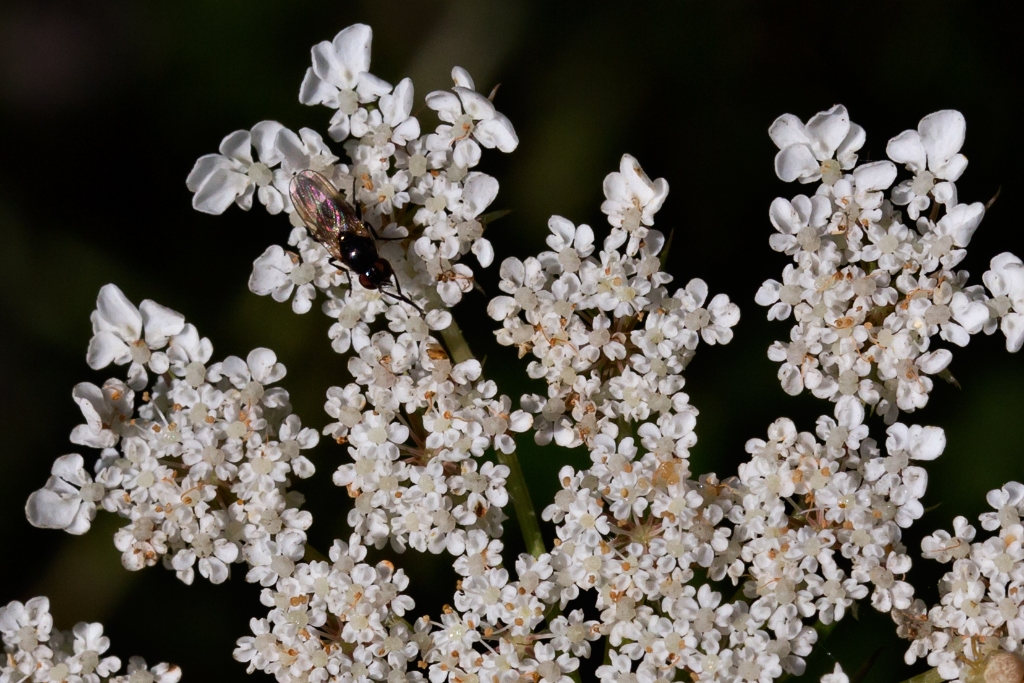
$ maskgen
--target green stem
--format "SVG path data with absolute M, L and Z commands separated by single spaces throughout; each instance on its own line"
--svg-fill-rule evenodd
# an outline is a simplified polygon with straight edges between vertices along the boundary
M 910 678 L 902 683 L 942 683 L 944 680 L 936 669 L 931 669 L 916 676 Z
M 330 562 L 330 559 L 324 555 L 311 545 L 308 542 L 305 546 L 303 561 L 308 563 L 315 562 Z
M 472 359 L 473 355 L 463 335 L 461 329 L 453 318 L 449 327 L 441 331 L 442 337 L 450 352 L 453 363 L 460 363 Z
M 506 485 L 513 504 L 520 527 L 528 552 L 536 558 L 547 551 L 541 534 L 537 517 L 517 454 L 514 450 L 511 454 L 498 453 L 498 462 L 509 467 L 510 473 L 506 481 Z
M 497 456 L 499 463 L 508 467 L 510 471 L 506 484 L 528 552 L 536 558 L 547 551 L 540 531 L 537 517 L 520 463 L 516 452 L 506 454 L 498 452 Z M 458 325 L 453 318 L 450 326 L 441 332 L 442 337 L 454 363 L 461 363 L 474 357 Z

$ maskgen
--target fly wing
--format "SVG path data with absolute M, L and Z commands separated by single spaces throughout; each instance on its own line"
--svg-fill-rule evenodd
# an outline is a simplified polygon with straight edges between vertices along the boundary
M 352 207 L 343 199 L 335 188 L 323 175 L 311 170 L 305 170 L 300 172 L 291 180 L 290 195 L 294 209 L 312 235 L 316 239 L 337 259 L 341 259 L 339 240 L 340 236 L 347 233 L 352 233 L 362 236 L 368 236 L 368 232 L 356 215 Z

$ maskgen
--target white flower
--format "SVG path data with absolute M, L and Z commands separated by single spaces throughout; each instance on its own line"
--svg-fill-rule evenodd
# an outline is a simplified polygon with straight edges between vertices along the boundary
M 34 492 L 29 496 L 26 506 L 26 514 L 30 523 L 39 528 L 61 529 L 78 536 L 89 530 L 96 511 L 96 504 L 105 496 L 106 488 L 102 483 L 96 483 L 84 468 L 83 458 L 76 453 L 59 457 L 53 464 L 50 477 L 45 487 Z
M 993 258 L 990 263 L 990 269 L 984 273 L 983 278 L 985 285 L 995 298 L 990 302 L 994 315 L 1000 318 L 1000 327 L 1006 338 L 1007 351 L 1018 352 L 1024 343 L 1024 263 L 1012 253 L 1005 252 Z
M 777 118 L 769 129 L 769 135 L 779 149 L 775 159 L 775 169 L 779 178 L 787 183 L 797 179 L 802 183 L 809 183 L 821 179 L 828 185 L 834 184 L 841 176 L 841 170 L 852 169 L 857 159 L 856 152 L 863 146 L 865 139 L 864 130 L 856 124 L 850 122 L 846 107 L 836 104 L 831 109 L 817 114 L 805 124 L 792 114 L 786 114 Z
M 959 152 L 965 139 L 966 125 L 963 115 L 956 110 L 945 110 L 930 114 L 920 120 L 917 131 L 907 130 L 889 141 L 886 148 L 887 155 L 895 162 L 904 164 L 915 176 L 893 189 L 893 203 L 900 205 L 908 205 L 908 214 L 913 221 L 930 205 L 929 195 L 941 204 L 956 205 L 956 190 L 952 182 L 960 178 L 967 165 L 967 159 Z
M 407 78 L 399 82 L 392 92 L 380 95 L 379 108 L 372 111 L 360 108 L 351 118 L 351 134 L 355 137 L 362 138 L 362 144 L 382 150 L 390 143 L 394 145 L 404 145 L 416 139 L 420 134 L 419 122 L 411 113 L 413 106 L 413 85 L 411 80 Z
M 119 365 L 131 363 L 129 370 L 129 384 L 134 388 L 146 382 L 145 365 L 158 374 L 165 372 L 169 366 L 168 356 L 159 350 L 166 346 L 170 338 L 182 332 L 185 326 L 183 315 L 149 300 L 143 301 L 140 308 L 136 308 L 114 284 L 108 284 L 101 288 L 97 301 L 97 308 L 91 315 L 94 336 L 90 341 L 87 360 L 92 369 L 101 369 L 112 363 Z
M 103 635 L 103 626 L 98 623 L 79 622 L 69 631 L 54 630 L 47 597 L 39 596 L 22 603 L 15 601 L 0 607 L 0 630 L 5 648 L 4 661 L 0 662 L 0 678 L 4 681 L 70 681 L 90 683 L 104 679 L 114 683 L 136 683 L 141 680 L 157 683 L 177 683 L 182 675 L 179 668 L 167 664 L 159 664 L 146 672 L 144 660 L 134 657 L 130 661 L 127 675 L 113 676 L 121 667 L 120 659 L 112 656 L 102 657 L 110 645 L 109 638 Z
M 619 171 L 611 173 L 604 180 L 603 187 L 606 198 L 601 207 L 602 212 L 608 215 L 609 222 L 613 227 L 622 228 L 631 233 L 637 230 L 641 225 L 650 226 L 654 224 L 654 216 L 663 204 L 669 189 L 667 181 L 661 177 L 653 182 L 643 171 L 636 159 L 630 155 L 626 154 L 621 158 Z
M 222 214 L 233 202 L 246 211 L 251 208 L 253 195 L 256 190 L 260 201 L 272 215 L 279 213 L 290 203 L 274 185 L 274 173 L 271 169 L 281 161 L 282 157 L 277 148 L 277 137 L 280 131 L 285 130 L 281 124 L 273 121 L 264 121 L 254 126 L 251 131 L 239 130 L 225 137 L 221 143 L 218 154 L 206 155 L 198 159 L 186 181 L 187 188 L 194 193 L 193 206 L 196 210 L 212 214 Z M 252 148 L 257 150 L 258 161 L 253 161 Z
M 106 448 L 116 445 L 122 434 L 131 429 L 130 418 L 134 409 L 134 393 L 122 382 L 112 378 L 106 382 L 102 388 L 90 383 L 80 383 L 73 389 L 73 397 L 80 408 L 86 420 L 85 424 L 76 426 L 72 432 L 70 439 L 75 444 L 98 448 Z
M 839 663 L 837 663 L 831 673 L 825 674 L 820 679 L 821 683 L 849 683 L 849 677 L 845 673 Z
M 300 102 L 309 105 L 322 104 L 338 111 L 331 120 L 329 132 L 332 139 L 340 141 L 349 136 L 350 117 L 359 110 L 359 105 L 371 102 L 391 90 L 391 85 L 369 73 L 372 29 L 364 24 L 355 24 L 339 32 L 331 42 L 323 41 L 312 48 L 312 66 L 308 68 L 302 83 L 299 96 Z
M 476 166 L 481 156 L 480 145 L 487 148 L 497 148 L 503 152 L 513 152 L 518 145 L 518 138 L 509 120 L 497 111 L 490 100 L 474 90 L 475 86 L 467 71 L 456 66 L 451 75 L 456 84 L 451 91 L 433 91 L 426 96 L 427 106 L 438 112 L 438 117 L 445 123 L 437 127 L 435 134 L 428 137 L 427 145 L 430 150 L 439 151 L 452 147 L 454 165 L 464 169 Z

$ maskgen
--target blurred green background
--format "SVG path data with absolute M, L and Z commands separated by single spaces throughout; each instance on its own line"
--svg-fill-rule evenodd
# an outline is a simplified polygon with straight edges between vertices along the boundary
M 316 312 L 301 317 L 246 288 L 253 258 L 288 235 L 287 221 L 258 209 L 212 217 L 193 212 L 184 180 L 197 156 L 215 151 L 223 135 L 265 119 L 327 131 L 328 109 L 301 106 L 296 99 L 312 45 L 361 20 L 374 28 L 372 72 L 392 82 L 413 76 L 419 103 L 429 90 L 449 87 L 451 65 L 466 66 L 483 92 L 501 82 L 496 105 L 515 125 L 522 143 L 513 155 L 487 154 L 483 165 L 503 186 L 494 207 L 514 210 L 488 233 L 500 258 L 542 250 L 547 217 L 555 212 L 604 232 L 601 183 L 625 151 L 635 155 L 652 178 L 665 177 L 673 188 L 657 227 L 677 231 L 668 266 L 681 284 L 698 276 L 739 304 L 744 314 L 730 346 L 702 347 L 687 373 L 687 390 L 701 413 L 692 470 L 729 476 L 744 457 L 743 443 L 783 415 L 809 430 L 827 404 L 782 393 L 765 348 L 788 334 L 787 324 L 769 323 L 752 298 L 763 279 L 778 278 L 787 259 L 767 248 L 769 202 L 802 191 L 775 179 L 767 127 L 782 112 L 806 117 L 840 102 L 869 133 L 862 159 L 883 159 L 886 141 L 938 108 L 957 108 L 966 115 L 969 168 L 958 185 L 961 201 L 985 201 L 1002 192 L 974 239 L 965 266 L 979 279 L 992 256 L 1006 249 L 1024 253 L 1019 217 L 1021 141 L 1019 27 L 995 3 L 554 3 L 541 0 L 418 2 L 64 2 L 7 0 L 0 5 L 0 458 L 2 545 L 0 552 L 0 603 L 47 593 L 61 628 L 80 620 L 104 621 L 117 653 L 179 663 L 188 680 L 248 680 L 230 653 L 251 618 L 267 612 L 238 570 L 227 586 L 183 585 L 161 568 L 125 573 L 110 538 L 119 521 L 101 513 L 90 535 L 80 538 L 30 528 L 22 511 L 27 494 L 44 484 L 54 457 L 75 450 L 66 437 L 81 418 L 69 395 L 76 382 L 105 380 L 83 362 L 96 293 L 102 284 L 115 281 L 135 303 L 149 297 L 180 311 L 214 342 L 216 359 L 269 345 L 289 368 L 284 384 L 305 424 L 321 427 L 325 389 L 349 381 L 344 360 L 330 351 L 326 335 L 330 320 Z M 922 534 L 985 510 L 984 492 L 1023 476 L 1024 358 L 1007 354 L 1000 334 L 956 351 L 951 370 L 963 387 L 937 386 L 929 406 L 906 421 L 943 426 L 950 440 L 945 456 L 930 464 L 929 511 L 905 539 L 915 553 Z M 811 660 L 810 675 L 831 667 L 833 655 L 851 672 L 878 650 L 868 681 L 899 681 L 923 667 L 906 668 L 890 621 L 867 607 L 843 623 Z M 347 495 L 330 484 L 330 474 L 346 455 L 331 442 L 314 453 L 320 476 L 301 485 L 316 519 L 310 538 L 321 548 L 346 535 Z M 456 309 L 473 346 L 506 394 L 536 391 L 512 352 L 494 344 L 483 296 L 472 294 Z M 412 575 L 417 610 L 436 614 L 454 581 L 449 559 L 411 554 L 400 561 Z M 538 449 L 519 439 L 534 500 L 542 508 L 556 489 L 555 473 L 566 460 L 582 466 L 584 454 Z M 933 602 L 940 567 L 919 561 L 914 573 L 920 596 Z M 489 294 L 495 293 L 497 265 L 480 277 Z M 512 524 L 505 539 L 512 553 L 523 546 Z

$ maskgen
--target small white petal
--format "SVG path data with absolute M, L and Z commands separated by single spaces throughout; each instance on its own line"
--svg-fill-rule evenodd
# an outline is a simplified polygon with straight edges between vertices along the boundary
M 460 87 L 467 88 L 471 90 L 475 90 L 475 85 L 473 80 L 467 70 L 462 67 L 456 66 L 452 69 L 451 76 L 455 85 Z
M 463 201 L 464 205 L 463 216 L 468 219 L 477 217 L 481 213 L 490 205 L 497 196 L 499 185 L 497 179 L 482 173 L 472 172 L 466 177 L 463 192 Z
M 475 120 L 484 120 L 493 118 L 496 112 L 494 106 L 487 98 L 471 89 L 456 86 L 453 90 L 460 99 L 464 111 L 468 114 Z
M 520 142 L 510 121 L 503 114 L 497 113 L 489 120 L 480 122 L 474 129 L 474 135 L 485 147 L 498 149 L 503 152 L 508 153 L 514 151 Z
M 778 152 L 775 158 L 775 170 L 778 177 L 785 182 L 791 182 L 798 179 L 815 179 L 820 176 L 820 165 L 808 145 L 797 144 L 787 147 Z
M 482 267 L 486 267 L 490 266 L 494 258 L 494 249 L 488 239 L 480 238 L 473 243 L 472 252 L 477 258 Z
M 238 172 L 222 168 L 211 174 L 195 193 L 192 204 L 196 210 L 209 214 L 218 215 L 224 212 L 234 201 L 245 193 L 248 185 L 248 177 Z
M 910 427 L 906 449 L 914 460 L 932 460 L 937 458 L 944 450 L 946 443 L 945 432 L 939 427 L 915 425 Z
M 809 144 L 810 140 L 806 132 L 805 126 L 799 118 L 791 114 L 785 114 L 780 116 L 773 122 L 768 131 L 769 135 L 772 140 L 780 150 L 795 144 Z
M 925 374 L 936 374 L 947 368 L 952 359 L 952 353 L 947 349 L 938 349 L 938 350 L 925 354 L 918 358 L 915 363 Z
M 1014 353 L 1020 350 L 1024 342 L 1024 314 L 1012 312 L 1002 318 L 1000 328 L 1006 338 L 1006 347 L 1009 352 Z
M 140 308 L 145 330 L 145 341 L 151 349 L 163 348 L 170 337 L 178 334 L 184 329 L 185 319 L 182 314 L 150 300 L 145 300 L 141 303 Z
M 916 131 L 908 130 L 888 140 L 886 151 L 889 158 L 908 167 L 915 174 L 925 170 L 927 162 L 926 150 L 921 142 L 920 134 Z
M 941 178 L 956 181 L 966 165 L 966 159 L 957 154 L 964 143 L 966 130 L 966 123 L 962 114 L 954 110 L 944 110 L 925 116 L 919 123 L 918 129 L 921 137 L 921 142 L 927 152 L 929 168 Z M 951 164 L 955 156 L 963 159 L 958 159 Z
M 888 189 L 895 179 L 897 172 L 896 166 L 891 161 L 877 161 L 859 166 L 853 172 L 856 182 L 857 190 L 863 192 L 871 192 Z
M 286 370 L 284 366 L 277 362 L 276 354 L 272 350 L 265 348 L 256 348 L 247 355 L 246 363 L 251 371 L 253 378 L 261 383 L 266 384 L 276 382 L 286 375 Z
M 849 115 L 845 107 L 841 105 L 836 105 L 827 111 L 819 113 L 809 119 L 805 127 L 806 133 L 811 140 L 811 149 L 818 160 L 830 159 L 844 141 L 850 131 Z
M 260 161 L 270 168 L 281 162 L 281 156 L 276 147 L 276 139 L 279 132 L 285 126 L 275 121 L 263 121 L 253 126 L 251 130 L 252 138 L 252 145 L 257 151 Z

